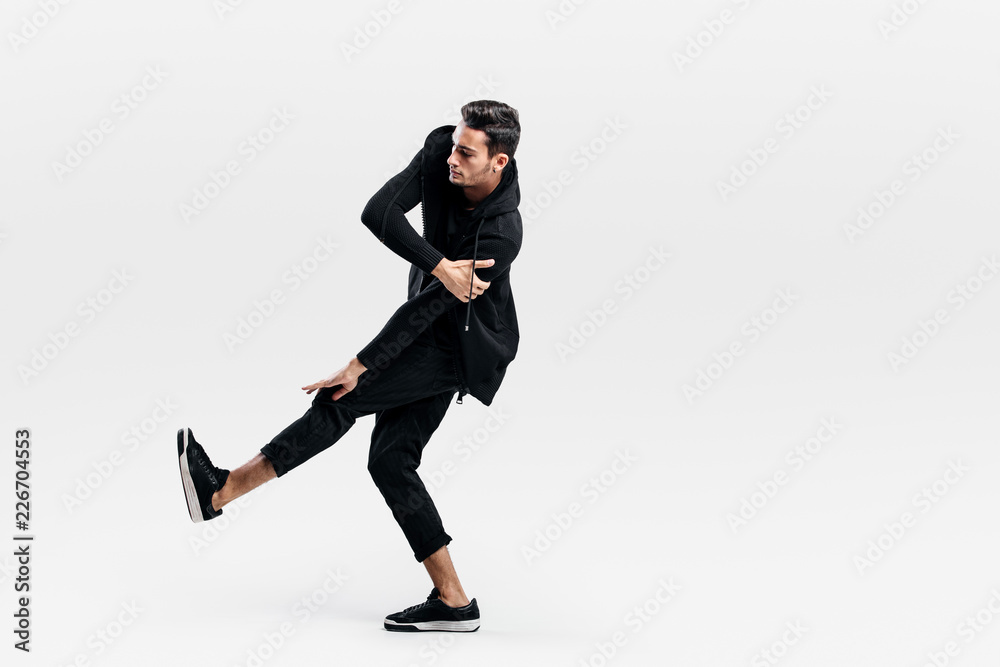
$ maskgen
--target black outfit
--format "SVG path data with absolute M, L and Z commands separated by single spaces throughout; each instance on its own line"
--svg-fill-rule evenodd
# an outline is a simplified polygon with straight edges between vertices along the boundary
M 389 248 L 412 263 L 408 284 L 409 299 L 399 307 L 378 335 L 357 356 L 366 369 L 355 388 L 334 402 L 331 397 L 338 386 L 318 390 L 309 409 L 260 450 L 271 462 L 279 478 L 338 441 L 362 415 L 375 414 L 368 464 L 369 472 L 404 533 L 418 562 L 452 542 L 417 471 L 423 450 L 458 391 L 458 403 L 467 392 L 489 406 L 517 349 L 518 329 L 509 282 L 509 268 L 521 245 L 521 225 L 516 167 L 513 158 L 506 164 L 501 182 L 488 197 L 471 211 L 465 210 L 460 188 L 447 181 L 453 126 L 443 126 L 429 133 L 425 145 L 405 170 L 388 181 L 369 201 L 361 220 Z M 454 308 L 460 303 L 431 272 L 443 256 L 452 259 L 494 258 L 494 265 L 475 269 L 476 275 L 492 284 L 463 310 Z M 403 214 L 422 201 L 424 218 L 424 237 L 418 236 Z
M 453 353 L 456 357 L 456 363 L 461 363 L 456 346 L 456 335 L 458 330 L 454 310 L 449 310 L 445 315 L 435 318 L 431 325 L 421 335 L 425 341 L 439 348 Z M 463 201 L 454 201 L 452 206 L 448 207 L 446 245 L 449 251 L 445 256 L 452 257 L 455 249 L 453 244 L 460 238 L 459 231 L 469 229 L 474 220 L 473 211 L 465 208 L 467 203 Z M 432 277 L 423 273 L 422 290 L 431 282 Z
M 407 168 L 387 182 L 369 201 L 362 215 L 362 222 L 391 250 L 411 263 L 408 285 L 408 300 L 398 309 L 375 338 L 356 355 L 369 371 L 380 369 L 426 329 L 437 316 L 447 313 L 457 332 L 460 384 L 458 403 L 467 392 L 489 406 L 518 348 L 519 330 L 509 276 L 511 264 L 521 248 L 522 219 L 517 209 L 520 199 L 516 160 L 512 157 L 503 169 L 501 181 L 491 194 L 466 215 L 475 224 L 459 226 L 452 247 L 447 247 L 447 223 L 449 212 L 461 198 L 461 188 L 448 181 L 453 124 L 434 129 Z M 468 301 L 463 308 L 454 308 L 462 303 L 431 272 L 446 255 L 450 259 L 494 259 L 493 266 L 474 268 L 477 277 L 492 284 L 484 293 Z M 403 214 L 422 202 L 423 238 L 415 232 Z
M 416 471 L 425 445 L 442 420 L 458 388 L 455 378 L 454 355 L 420 341 L 413 343 L 377 376 L 362 373 L 355 388 L 336 401 L 331 399 L 336 387 L 321 388 L 306 413 L 273 438 L 261 451 L 271 461 L 278 478 L 334 444 L 352 427 L 358 418 L 375 413 L 375 419 L 368 460 L 368 470 L 407 539 L 417 561 L 421 561 L 452 540 L 443 527 L 434 504 Z

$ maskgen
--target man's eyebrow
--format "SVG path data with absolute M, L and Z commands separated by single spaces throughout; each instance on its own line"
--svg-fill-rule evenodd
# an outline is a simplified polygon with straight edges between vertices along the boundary
M 469 146 L 458 144 L 457 144 L 460 148 L 474 152 L 478 152 L 477 150 Z M 452 139 L 453 143 L 456 143 L 453 137 Z

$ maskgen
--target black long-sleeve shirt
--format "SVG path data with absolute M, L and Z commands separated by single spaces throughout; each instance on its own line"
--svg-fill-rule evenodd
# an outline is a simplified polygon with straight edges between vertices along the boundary
M 389 180 L 368 202 L 360 219 L 391 250 L 424 273 L 417 286 L 411 285 L 410 298 L 398 308 L 376 337 L 356 355 L 366 368 L 383 367 L 430 327 L 432 336 L 454 333 L 467 390 L 488 406 L 500 384 L 507 366 L 516 353 L 518 334 L 508 271 L 521 246 L 521 220 L 516 208 L 520 199 L 515 161 L 511 158 L 496 189 L 470 212 L 461 207 L 460 189 L 447 181 L 447 158 L 451 148 L 450 136 L 455 126 L 443 126 L 430 133 L 424 146 L 404 170 Z M 448 251 L 448 259 L 494 259 L 493 266 L 475 266 L 476 276 L 492 283 L 485 293 L 466 303 L 465 309 L 454 310 L 461 302 L 431 273 Z M 417 234 L 404 215 L 419 203 L 423 204 L 424 224 L 423 235 Z M 445 313 L 452 310 L 459 332 L 454 332 Z M 449 217 L 454 230 L 450 244 L 448 237 Z

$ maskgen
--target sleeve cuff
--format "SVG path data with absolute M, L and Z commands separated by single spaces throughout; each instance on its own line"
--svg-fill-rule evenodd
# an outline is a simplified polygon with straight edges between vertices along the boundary
M 376 342 L 372 340 L 366 347 L 356 354 L 358 361 L 365 366 L 366 372 L 375 368 L 375 362 L 376 352 L 374 343 Z
M 445 255 L 429 243 L 425 243 L 417 252 L 419 261 L 424 265 L 418 266 L 426 273 L 430 275 L 445 256 Z

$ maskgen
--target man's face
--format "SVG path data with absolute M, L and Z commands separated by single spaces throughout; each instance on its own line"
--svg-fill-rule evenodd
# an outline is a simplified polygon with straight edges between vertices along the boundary
M 452 184 L 462 187 L 471 187 L 484 182 L 493 175 L 492 168 L 496 165 L 499 154 L 491 160 L 488 156 L 486 144 L 486 133 L 481 130 L 468 128 L 463 120 L 458 123 L 452 136 L 453 148 L 451 155 L 447 161 L 450 168 L 449 180 Z

